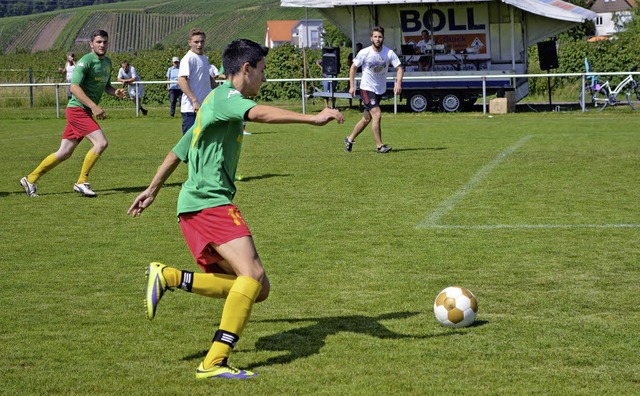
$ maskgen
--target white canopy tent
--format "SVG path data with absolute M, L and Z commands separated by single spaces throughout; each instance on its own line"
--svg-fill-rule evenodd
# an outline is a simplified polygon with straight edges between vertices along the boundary
M 483 3 L 500 2 L 514 7 L 525 12 L 527 20 L 527 32 L 526 45 L 532 45 L 547 38 L 552 37 L 586 21 L 595 19 L 597 15 L 593 12 L 561 0 L 281 0 L 281 7 L 297 7 L 318 8 L 329 19 L 344 30 L 344 24 L 340 19 L 341 13 L 331 9 L 349 7 L 363 7 L 396 5 L 399 7 L 407 5 L 437 5 L 461 3 Z M 362 26 L 369 21 L 357 20 L 355 11 L 351 11 L 354 25 L 351 30 L 352 38 L 355 42 L 360 39 L 356 33 L 363 29 L 367 31 L 371 26 Z
M 420 39 L 421 30 L 427 30 L 435 44 L 444 44 L 450 53 L 438 54 L 432 51 L 433 67 L 426 73 L 444 75 L 460 76 L 462 68 L 451 70 L 450 62 L 460 59 L 457 53 L 465 53 L 463 60 L 468 65 L 475 62 L 471 70 L 464 73 L 482 73 L 486 75 L 524 74 L 528 72 L 527 48 L 570 29 L 581 23 L 594 19 L 598 16 L 593 12 L 561 0 L 281 0 L 281 6 L 315 8 L 341 31 L 351 37 L 352 43 L 368 43 L 372 26 L 379 25 L 385 27 L 385 44 L 398 53 L 403 45 L 415 43 Z M 512 85 L 516 92 L 516 101 L 528 95 L 528 78 L 515 78 Z

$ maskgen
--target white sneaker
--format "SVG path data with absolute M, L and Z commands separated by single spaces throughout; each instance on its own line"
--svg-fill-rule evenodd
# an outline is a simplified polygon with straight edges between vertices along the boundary
M 81 194 L 86 197 L 94 197 L 97 195 L 91 188 L 90 184 L 88 183 L 83 183 L 77 184 L 79 183 L 74 183 L 74 185 L 73 189 L 77 192 Z
M 37 193 L 36 195 L 37 186 L 34 182 L 34 184 L 29 183 L 27 177 L 23 177 L 20 181 L 20 183 L 29 197 L 38 197 Z

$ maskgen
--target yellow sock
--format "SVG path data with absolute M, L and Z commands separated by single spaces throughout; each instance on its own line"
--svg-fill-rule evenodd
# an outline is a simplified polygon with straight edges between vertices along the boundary
M 238 276 L 229 293 L 224 306 L 220 326 L 220 330 L 232 333 L 239 337 L 244 329 L 250 316 L 253 305 L 262 288 L 261 283 L 254 279 L 246 276 Z M 231 346 L 223 342 L 215 341 L 204 360 L 203 365 L 205 369 L 211 368 L 214 364 L 218 363 L 229 356 L 232 348 Z
M 83 164 L 80 175 L 78 179 L 77 184 L 87 183 L 88 179 L 89 173 L 99 158 L 101 154 L 96 154 L 91 150 L 89 150 L 86 155 Z
M 34 171 L 27 176 L 29 183 L 36 183 L 39 178 L 59 164 L 60 162 L 53 152 L 45 158 L 38 166 Z
M 165 267 L 162 272 L 168 287 L 178 287 L 184 290 L 208 297 L 215 298 L 226 298 L 228 295 L 237 277 L 233 275 L 213 273 L 195 273 L 187 271 L 183 271 L 169 267 Z
M 236 275 L 205 273 L 194 273 L 192 289 L 190 290 L 194 293 L 205 296 L 215 298 L 227 298 L 237 278 Z

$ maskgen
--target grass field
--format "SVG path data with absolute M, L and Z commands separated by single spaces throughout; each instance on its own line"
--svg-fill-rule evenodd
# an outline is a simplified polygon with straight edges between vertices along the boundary
M 384 140 L 395 149 L 387 155 L 375 154 L 369 129 L 358 139 L 351 154 L 343 153 L 342 140 L 360 115 L 347 110 L 347 125 L 323 127 L 248 124 L 252 135 L 245 137 L 236 202 L 251 228 L 273 286 L 270 298 L 257 306 L 230 362 L 260 374 L 250 381 L 195 381 L 193 372 L 205 354 L 218 323 L 223 302 L 177 291 L 164 296 L 155 321 L 146 321 L 142 306 L 146 263 L 156 260 L 189 270 L 197 270 L 175 220 L 175 201 L 187 167 L 179 167 L 155 202 L 138 220 L 126 217 L 126 211 L 180 135 L 179 120 L 153 116 L 132 120 L 130 109 L 100 123 L 112 143 L 90 177 L 99 198 L 86 200 L 71 190 L 89 143 L 83 142 L 73 157 L 39 180 L 39 199 L 28 199 L 17 182 L 58 146 L 64 122 L 41 113 L 0 114 L 0 157 L 4 162 L 0 185 L 1 289 L 0 346 L 3 394 L 216 394 L 220 395 L 529 394 L 640 394 L 640 271 L 640 115 L 627 111 L 510 114 L 490 118 L 479 113 L 383 115 Z M 479 314 L 474 327 L 453 330 L 439 326 L 432 313 L 433 299 L 442 288 L 457 284 L 466 286 L 478 296 Z

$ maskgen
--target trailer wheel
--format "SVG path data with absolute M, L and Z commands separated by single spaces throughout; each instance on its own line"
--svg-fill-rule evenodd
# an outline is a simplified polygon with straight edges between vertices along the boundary
M 455 94 L 449 93 L 444 96 L 441 100 L 440 105 L 441 109 L 446 112 L 455 112 L 459 110 L 461 106 L 461 101 L 459 97 Z
M 424 94 L 420 93 L 414 93 L 409 100 L 409 105 L 413 112 L 424 112 L 427 108 L 429 104 L 429 100 L 428 99 Z

